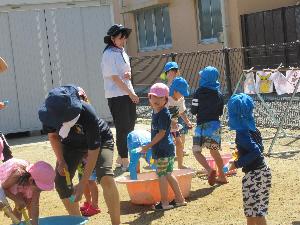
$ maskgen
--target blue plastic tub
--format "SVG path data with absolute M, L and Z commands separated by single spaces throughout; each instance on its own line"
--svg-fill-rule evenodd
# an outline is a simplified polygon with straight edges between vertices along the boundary
M 80 216 L 52 216 L 54 217 L 50 217 L 40 218 L 39 221 L 39 225 L 83 225 L 87 223 L 88 222 L 88 218 Z M 19 224 L 22 225 L 26 225 L 25 222 L 23 222 Z

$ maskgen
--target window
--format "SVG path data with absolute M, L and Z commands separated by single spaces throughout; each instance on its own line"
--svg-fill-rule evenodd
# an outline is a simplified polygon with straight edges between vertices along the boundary
M 221 4 L 220 0 L 198 0 L 198 13 L 199 17 L 200 35 L 200 41 L 203 42 L 217 42 L 217 40 L 219 33 L 223 31 L 222 24 Z
M 139 44 L 139 49 L 143 51 L 148 51 L 152 50 L 169 48 L 172 46 L 172 42 L 170 26 L 170 21 L 168 7 L 164 6 L 162 7 L 158 7 L 140 11 L 136 13 L 137 29 L 138 38 Z

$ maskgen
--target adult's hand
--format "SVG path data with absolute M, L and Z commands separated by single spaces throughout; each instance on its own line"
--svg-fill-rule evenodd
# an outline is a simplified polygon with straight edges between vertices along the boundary
M 133 103 L 137 104 L 138 102 L 139 104 L 139 97 L 134 93 L 130 94 L 129 96 Z
M 123 77 L 125 78 L 123 79 L 131 80 L 131 72 L 129 71 L 127 72 L 125 72 Z

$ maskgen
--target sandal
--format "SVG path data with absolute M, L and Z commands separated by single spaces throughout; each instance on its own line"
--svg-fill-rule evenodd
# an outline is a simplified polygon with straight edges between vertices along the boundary
M 101 212 L 100 208 L 96 207 L 98 208 L 94 208 L 91 204 L 90 207 L 89 207 L 84 211 L 82 211 L 82 216 L 84 216 L 89 217 L 97 214 Z
M 174 208 L 174 206 L 169 204 L 170 205 L 164 206 L 163 207 L 162 202 L 160 202 L 158 203 L 152 207 L 154 210 L 155 211 L 162 211 L 172 209 Z
M 212 170 L 210 174 L 208 176 L 208 182 L 210 186 L 213 186 L 216 182 L 216 170 Z
M 90 203 L 86 202 L 84 202 L 83 206 L 80 207 L 80 210 L 81 212 L 86 210 L 90 207 Z
M 187 204 L 188 203 L 184 201 L 184 202 L 179 203 L 174 200 L 176 199 L 173 199 L 170 203 L 169 201 L 169 205 L 173 205 L 171 206 L 176 207 L 186 206 Z

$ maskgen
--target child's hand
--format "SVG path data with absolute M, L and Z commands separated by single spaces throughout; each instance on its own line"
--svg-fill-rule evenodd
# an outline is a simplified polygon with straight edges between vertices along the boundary
M 149 148 L 146 146 L 142 146 L 140 152 L 141 153 L 146 153 L 147 152 Z
M 17 198 L 15 201 L 16 209 L 20 210 L 19 211 L 24 208 L 26 207 L 26 202 L 21 198 Z
M 192 129 L 193 128 L 193 124 L 189 121 L 187 124 L 188 129 Z
M 77 202 L 81 200 L 85 186 L 86 185 L 82 182 L 79 182 L 74 188 L 74 195 L 75 197 L 74 202 Z
M 229 166 L 228 167 L 229 171 L 236 169 L 234 161 L 229 161 Z

